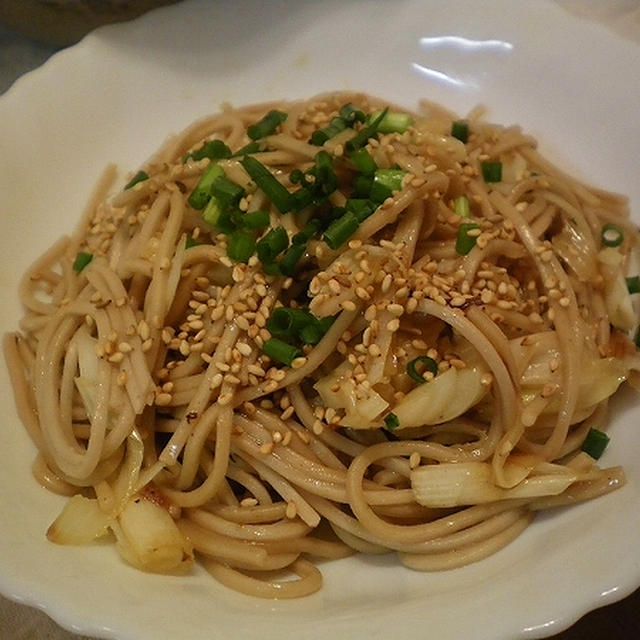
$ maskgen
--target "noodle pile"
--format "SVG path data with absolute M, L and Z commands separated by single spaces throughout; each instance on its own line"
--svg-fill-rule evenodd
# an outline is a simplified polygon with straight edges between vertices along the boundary
M 487 124 L 477 110 L 463 120 L 430 103 L 413 115 L 364 94 L 331 93 L 306 101 L 226 108 L 170 139 L 126 187 L 110 195 L 116 171 L 106 171 L 75 234 L 58 241 L 29 268 L 19 287 L 25 311 L 19 331 L 3 339 L 20 417 L 39 451 L 33 473 L 45 487 L 70 499 L 47 533 L 54 542 L 79 545 L 110 534 L 126 561 L 146 571 L 186 572 L 196 556 L 214 577 L 231 588 L 260 597 L 294 598 L 318 591 L 323 581 L 315 559 L 394 551 L 405 566 L 420 570 L 443 570 L 480 560 L 502 548 L 525 529 L 537 511 L 600 496 L 625 484 L 621 467 L 601 469 L 585 439 L 606 443 L 607 401 L 625 380 L 633 381 L 639 363 L 631 333 L 637 324 L 627 277 L 638 238 L 623 197 L 587 186 L 558 170 L 536 151 L 536 142 L 517 128 Z

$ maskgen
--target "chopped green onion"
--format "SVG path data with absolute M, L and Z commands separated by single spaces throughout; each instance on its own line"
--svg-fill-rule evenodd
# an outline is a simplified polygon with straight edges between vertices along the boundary
M 336 250 L 353 235 L 358 228 L 360 224 L 359 220 L 353 212 L 347 211 L 339 218 L 333 221 L 325 231 L 323 235 L 323 239 L 331 249 Z
M 605 433 L 595 428 L 590 428 L 583 442 L 581 449 L 594 459 L 596 460 L 600 458 L 608 444 L 610 440 L 609 436 Z
M 353 212 L 356 216 L 359 222 L 361 222 L 372 214 L 377 209 L 378 205 L 371 200 L 365 199 L 350 198 L 345 203 L 345 210 Z
M 456 121 L 452 122 L 451 129 L 451 136 L 457 139 L 466 144 L 468 140 L 469 130 L 469 126 L 467 121 L 461 120 Z
M 227 255 L 234 261 L 246 263 L 253 254 L 256 246 L 256 240 L 254 236 L 242 230 L 237 230 L 229 235 L 227 251 Z
M 640 276 L 636 275 L 636 276 L 626 278 L 626 283 L 629 294 L 633 294 L 640 293 Z
M 455 247 L 456 252 L 460 255 L 467 255 L 476 244 L 477 236 L 473 236 L 469 235 L 469 232 L 475 229 L 479 229 L 478 225 L 474 223 L 466 223 L 459 226 Z
M 306 244 L 292 244 L 285 252 L 279 263 L 279 266 L 281 274 L 287 276 L 293 276 L 295 272 L 298 263 L 306 251 Z
M 366 118 L 364 112 L 356 106 L 351 103 L 347 103 L 340 108 L 339 114 L 342 119 L 351 127 L 355 122 L 364 122 Z
M 283 341 L 277 338 L 271 338 L 263 343 L 263 352 L 273 360 L 290 366 L 294 360 L 302 355 L 302 353 L 298 348 Z
M 301 187 L 301 188 L 291 193 L 290 194 L 291 210 L 298 212 L 302 210 L 313 203 L 314 199 L 313 193 L 306 187 Z
M 634 342 L 637 348 L 640 348 L 640 325 L 637 330 L 635 335 Z
M 218 165 L 212 163 L 206 167 L 194 190 L 188 199 L 189 204 L 195 209 L 202 210 L 210 200 L 211 196 L 211 186 L 216 179 L 225 175 L 223 169 Z
M 502 181 L 502 163 L 498 161 L 485 161 L 481 163 L 481 168 L 484 181 L 488 183 L 496 183 Z
M 419 356 L 410 361 L 407 365 L 406 370 L 408 375 L 415 381 L 421 384 L 427 382 L 423 376 L 423 372 L 427 370 L 432 373 L 434 377 L 438 374 L 438 366 L 435 360 L 427 356 Z M 422 370 L 418 371 L 417 366 L 420 365 Z
M 218 227 L 223 213 L 223 208 L 219 200 L 210 197 L 202 213 L 203 220 L 208 224 L 212 226 Z
M 321 222 L 316 218 L 312 218 L 314 219 L 309 220 L 303 229 L 292 237 L 292 244 L 299 245 L 304 245 L 321 230 Z
M 356 198 L 369 198 L 374 179 L 373 176 L 358 175 L 354 178 L 352 186 L 353 186 L 353 196 Z
M 460 196 L 454 199 L 454 207 L 455 213 L 461 217 L 466 218 L 470 217 L 470 206 L 468 198 L 465 196 Z
M 314 324 L 315 318 L 308 310 L 288 307 L 277 307 L 271 314 L 266 322 L 266 327 L 272 336 L 280 338 L 285 337 L 297 337 L 304 327 Z
M 342 217 L 346 212 L 346 208 L 342 206 L 334 206 L 323 214 L 321 219 L 322 228 L 325 229 L 334 221 Z
M 241 160 L 242 165 L 251 178 L 278 210 L 282 213 L 288 212 L 291 208 L 291 195 L 284 185 L 279 182 L 266 166 L 253 157 L 248 155 Z
M 264 144 L 257 141 L 253 141 L 233 153 L 232 157 L 237 157 L 255 153 L 257 153 L 263 150 Z
M 602 245 L 609 247 L 616 247 L 621 245 L 624 240 L 624 232 L 617 224 L 609 223 L 603 226 L 601 230 L 601 239 Z
M 413 119 L 409 114 L 400 112 L 392 112 L 388 111 L 380 121 L 378 125 L 377 131 L 381 133 L 404 133 L 413 123 Z M 374 111 L 369 117 L 369 122 L 374 120 L 383 112 L 379 111 Z
M 323 145 L 328 140 L 347 128 L 347 124 L 343 118 L 339 117 L 334 117 L 328 125 L 313 132 L 310 140 L 311 144 L 319 146 Z
M 369 176 L 373 176 L 378 167 L 375 161 L 367 149 L 361 148 L 353 152 L 350 157 L 358 170 L 362 175 Z
M 75 272 L 79 273 L 91 262 L 93 258 L 93 254 L 86 252 L 81 251 L 77 253 L 77 254 L 72 267 Z
M 138 183 L 149 179 L 149 175 L 143 170 L 139 170 L 124 187 L 124 190 L 128 190 Z
M 388 108 L 386 108 L 369 124 L 360 129 L 356 135 L 345 143 L 345 149 L 350 153 L 365 145 L 369 139 L 375 136 L 378 130 L 379 124 L 386 115 L 388 111 Z
M 267 275 L 276 276 L 282 276 L 279 263 L 275 262 L 266 262 L 262 264 L 262 268 L 263 272 Z
M 210 192 L 212 196 L 217 198 L 224 206 L 237 205 L 245 193 L 243 188 L 223 175 L 215 179 L 211 186 Z
M 288 247 L 289 243 L 288 235 L 284 227 L 277 227 L 268 231 L 256 244 L 256 249 L 259 259 L 264 263 L 270 263 L 281 253 Z
M 329 316 L 318 319 L 314 317 L 314 321 L 311 323 L 305 326 L 300 330 L 299 335 L 301 341 L 305 344 L 315 345 L 322 339 L 335 320 L 335 316 Z
M 385 426 L 391 431 L 395 430 L 399 425 L 399 420 L 395 413 L 390 412 L 384 419 Z
M 317 199 L 323 196 L 327 196 L 334 192 L 338 185 L 338 179 L 333 166 L 333 162 L 331 157 L 326 151 L 322 150 L 317 153 L 314 159 L 315 161 L 314 167 L 310 169 L 309 174 L 313 176 L 313 192 Z
M 257 140 L 273 133 L 274 133 L 278 126 L 287 119 L 287 114 L 281 111 L 275 110 L 271 110 L 258 122 L 248 127 L 247 132 L 250 139 Z
M 269 212 L 264 210 L 255 210 L 257 211 L 246 212 L 241 216 L 240 221 L 241 226 L 246 229 L 259 230 L 266 228 L 269 224 L 270 220 Z
M 381 203 L 389 197 L 391 197 L 394 191 L 399 191 L 402 187 L 402 182 L 406 174 L 405 171 L 398 169 L 378 169 L 375 173 L 370 192 L 370 197 L 374 202 Z
M 214 160 L 225 159 L 231 157 L 231 149 L 221 140 L 216 139 L 207 141 L 200 147 L 190 153 L 186 154 L 183 160 L 185 162 L 191 159 L 197 161 L 207 158 Z

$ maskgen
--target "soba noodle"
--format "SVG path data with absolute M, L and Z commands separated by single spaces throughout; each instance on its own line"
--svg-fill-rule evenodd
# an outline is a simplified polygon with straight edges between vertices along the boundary
M 463 120 L 430 102 L 412 114 L 365 94 L 332 93 L 304 101 L 226 108 L 169 139 L 125 188 L 115 188 L 115 169 L 106 171 L 75 233 L 58 241 L 31 266 L 19 285 L 25 312 L 18 332 L 5 336 L 4 345 L 20 417 L 39 451 L 32 472 L 45 487 L 70 499 L 47 533 L 55 543 L 80 544 L 111 535 L 125 560 L 146 571 L 187 571 L 196 556 L 216 579 L 234 589 L 261 597 L 294 598 L 318 591 L 323 579 L 313 559 L 395 551 L 402 565 L 419 570 L 444 570 L 480 560 L 504 547 L 527 527 L 536 511 L 601 496 L 625 483 L 621 467 L 599 468 L 590 438 L 605 444 L 609 399 L 636 371 L 634 279 L 626 280 L 638 238 L 623 197 L 592 188 L 561 172 L 537 152 L 535 140 L 517 128 L 486 124 L 478 110 Z

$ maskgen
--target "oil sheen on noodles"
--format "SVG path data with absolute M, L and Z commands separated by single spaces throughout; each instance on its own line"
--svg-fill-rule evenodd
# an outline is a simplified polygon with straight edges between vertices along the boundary
M 426 101 L 415 114 L 364 94 L 331 93 L 310 100 L 225 108 L 169 139 L 125 186 L 110 168 L 97 187 L 75 233 L 56 242 L 24 275 L 19 289 L 25 311 L 19 331 L 5 336 L 4 344 L 20 416 L 38 451 L 33 470 L 40 484 L 70 499 L 46 535 L 59 544 L 85 544 L 108 535 L 126 561 L 148 572 L 187 572 L 196 557 L 216 579 L 235 590 L 266 598 L 295 598 L 316 592 L 323 583 L 316 559 L 395 552 L 401 564 L 416 570 L 444 570 L 480 560 L 504 547 L 524 530 L 538 511 L 600 496 L 625 484 L 620 467 L 601 468 L 596 461 L 607 442 L 608 401 L 622 383 L 635 381 L 638 359 L 633 337 L 637 324 L 633 297 L 639 286 L 631 266 L 638 239 L 624 198 L 583 184 L 559 170 L 536 150 L 536 141 L 516 127 L 487 124 L 478 109 L 462 119 Z

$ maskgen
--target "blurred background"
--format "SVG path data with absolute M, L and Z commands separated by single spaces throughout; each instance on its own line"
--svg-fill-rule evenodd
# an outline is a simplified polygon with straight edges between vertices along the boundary
M 174 3 L 180 0 L 0 0 L 0 22 L 13 31 L 50 47 L 58 47 L 73 44 L 82 38 L 87 32 L 100 25 L 132 19 L 153 8 Z

